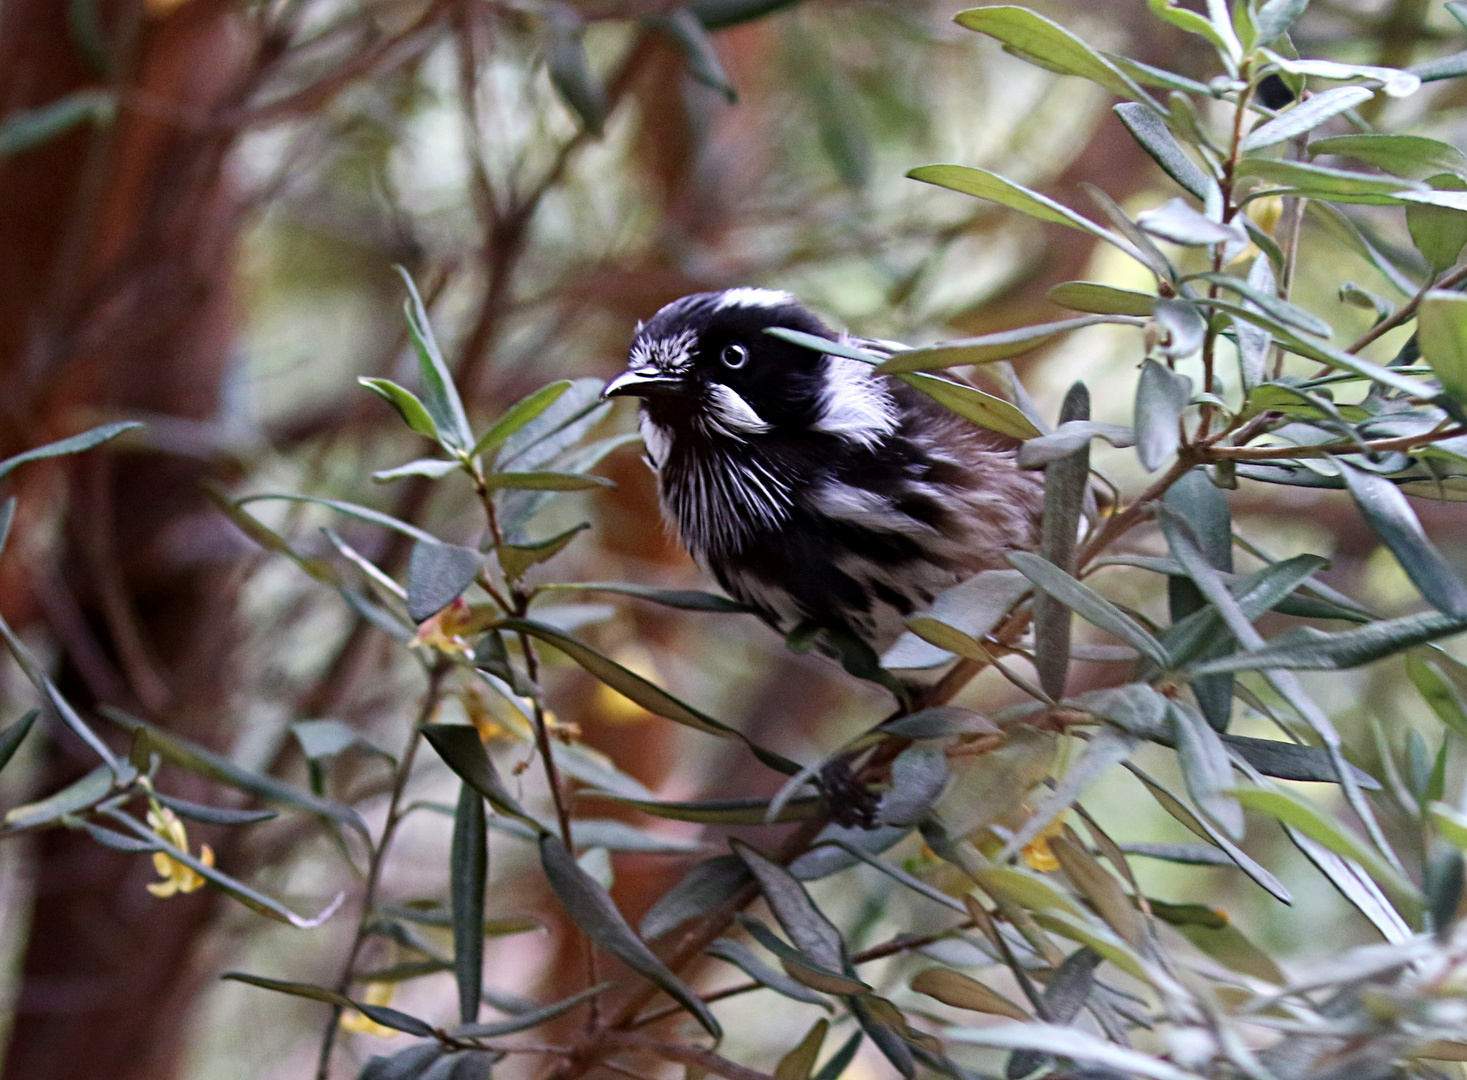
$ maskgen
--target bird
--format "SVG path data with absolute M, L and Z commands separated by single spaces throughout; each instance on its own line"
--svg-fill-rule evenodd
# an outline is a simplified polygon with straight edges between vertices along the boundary
M 900 346 L 838 333 L 787 291 L 743 286 L 688 295 L 667 304 L 635 329 L 626 368 L 606 385 L 602 396 L 640 398 L 639 424 L 648 463 L 657 475 L 661 512 L 694 559 L 734 598 L 787 638 L 801 637 L 860 673 L 898 639 L 907 617 L 930 606 L 940 592 L 984 570 L 1008 567 L 1007 554 L 1037 547 L 1044 496 L 1042 474 L 1017 468 L 1018 439 L 975 425 L 894 376 L 880 374 L 867 362 L 794 343 L 765 331 L 781 327 L 886 357 Z

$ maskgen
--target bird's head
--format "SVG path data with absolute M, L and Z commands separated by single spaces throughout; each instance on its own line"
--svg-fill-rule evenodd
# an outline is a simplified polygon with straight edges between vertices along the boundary
M 648 419 L 675 441 L 682 435 L 743 440 L 774 431 L 789 432 L 818 427 L 831 406 L 832 378 L 830 358 L 764 332 L 778 326 L 834 340 L 838 335 L 785 292 L 755 288 L 735 288 L 722 291 L 694 294 L 668 304 L 638 328 L 630 350 L 629 368 L 607 385 L 604 395 L 641 397 Z

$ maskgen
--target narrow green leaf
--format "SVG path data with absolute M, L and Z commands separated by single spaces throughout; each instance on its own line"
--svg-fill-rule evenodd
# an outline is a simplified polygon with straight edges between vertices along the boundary
M 508 489 L 538 491 L 576 491 L 597 488 L 616 488 L 615 483 L 603 477 L 580 473 L 548 471 L 531 472 L 511 472 L 491 473 L 486 478 L 487 487 L 491 490 L 501 490 Z
M 450 860 L 450 892 L 452 903 L 454 950 L 454 967 L 458 990 L 461 1023 L 469 1024 L 476 1020 L 480 1004 L 483 973 L 483 951 L 484 895 L 488 865 L 487 836 L 483 797 L 469 783 L 462 783 L 455 813 Z
M 41 446 L 0 461 L 0 480 L 19 466 L 32 461 L 79 453 L 91 449 L 128 431 L 145 426 L 140 421 L 124 421 L 99 426 L 77 435 Z
M 483 570 L 484 559 L 476 549 L 434 541 L 428 542 L 420 541 L 414 545 L 409 562 L 406 603 L 409 615 L 414 621 L 420 623 L 457 600 Z
M 486 799 L 498 812 L 523 823 L 539 834 L 545 827 L 529 815 L 506 789 L 484 747 L 477 730 L 471 724 L 425 724 L 421 729 L 423 735 L 443 760 L 462 780 Z
M 570 380 L 561 380 L 544 386 L 523 398 L 508 409 L 479 439 L 471 452 L 476 455 L 484 455 L 496 451 L 513 435 L 541 415 L 573 385 Z
M 585 131 L 598 138 L 602 135 L 609 108 L 604 86 L 591 69 L 583 43 L 583 21 L 575 9 L 566 4 L 550 5 L 543 21 L 546 35 L 545 54 L 551 82 L 563 101 L 579 119 Z
M 31 709 L 18 720 L 0 732 L 0 771 L 4 768 L 14 755 L 30 730 L 40 713 L 40 709 Z
M 1287 141 L 1314 129 L 1328 120 L 1360 105 L 1374 97 L 1375 91 L 1367 87 L 1357 86 L 1344 86 L 1321 92 L 1287 110 L 1251 131 L 1241 142 L 1240 149 L 1248 153 Z
M 1443 173 L 1453 173 L 1467 177 L 1467 155 L 1450 144 L 1421 136 L 1411 135 L 1370 133 L 1335 136 L 1309 141 L 1308 150 L 1311 157 L 1327 154 L 1349 157 L 1397 175 L 1416 180 Z
M 814 905 L 804 887 L 786 868 L 766 858 L 745 844 L 735 840 L 732 844 L 733 850 L 755 877 L 766 900 L 779 923 L 799 951 L 822 967 L 839 972 L 845 967 L 844 946 L 839 932 L 825 915 Z
M 1278 38 L 1287 33 L 1308 6 L 1309 0 L 1267 0 L 1258 6 L 1254 21 L 1258 45 L 1268 45 Z
M 103 764 L 70 784 L 39 800 L 10 809 L 4 816 L 5 827 L 10 830 L 28 829 L 60 821 L 65 816 L 90 809 L 115 792 L 114 774 Z
M 711 593 L 694 590 L 664 589 L 630 583 L 608 582 L 575 582 L 571 583 L 556 583 L 539 586 L 539 591 L 562 590 L 575 590 L 614 593 L 645 600 L 681 610 L 721 613 L 747 613 L 750 609 L 732 599 Z
M 1372 848 L 1344 830 L 1307 800 L 1291 792 L 1276 789 L 1272 790 L 1245 786 L 1233 789 L 1233 797 L 1246 808 L 1262 813 L 1298 830 L 1330 851 L 1360 864 L 1373 878 L 1400 896 L 1418 905 L 1422 903 L 1422 896 L 1415 886 Z
M 615 987 L 616 983 L 602 982 L 552 1004 L 519 1013 L 506 1020 L 467 1024 L 451 1029 L 449 1034 L 459 1039 L 490 1039 L 530 1029 L 555 1019 Z
M 784 327 L 771 327 L 764 330 L 766 334 L 823 354 L 845 357 L 876 365 L 881 363 L 885 358 L 885 354 L 879 354 L 861 349 L 855 346 Z
M 1025 552 L 1015 552 L 1008 556 L 1010 562 L 1034 584 L 1099 628 L 1132 646 L 1164 668 L 1168 666 L 1168 660 L 1159 642 L 1140 624 L 1092 589 L 1039 556 Z
M 1407 227 L 1414 244 L 1434 274 L 1452 267 L 1457 261 L 1467 240 L 1467 204 L 1455 207 L 1416 204 L 1406 206 Z M 1443 192 L 1467 192 L 1467 181 L 1451 172 L 1427 177 L 1426 182 L 1433 190 Z
M 1213 824 L 1195 814 L 1177 797 L 1131 762 L 1123 764 L 1136 777 L 1164 810 L 1195 835 L 1219 848 L 1230 861 L 1261 887 L 1283 903 L 1292 905 L 1292 895 L 1278 879 L 1239 848 Z
M 1031 326 L 899 352 L 880 363 L 876 371 L 887 374 L 936 370 L 961 365 L 987 363 L 1010 358 L 1030 351 L 1057 336 L 1083 327 L 1105 323 L 1141 325 L 1143 320 L 1128 316 L 1091 315 L 1084 317 Z
M 117 105 L 111 92 L 99 90 L 78 90 L 43 105 L 11 112 L 0 121 L 0 160 L 42 145 L 84 123 L 111 124 Z
M 1040 555 L 1064 573 L 1073 575 L 1076 571 L 1075 552 L 1089 477 L 1089 445 L 1088 440 L 1073 452 L 1046 465 L 1044 505 L 1041 521 Z M 1035 596 L 1034 609 L 1036 668 L 1042 688 L 1055 700 L 1063 696 L 1069 667 L 1072 620 L 1070 608 L 1041 589 Z M 1075 382 L 1067 393 L 1060 411 L 1060 424 L 1090 420 L 1090 394 L 1084 382 Z
M 1379 197 L 1386 205 L 1397 201 L 1394 197 L 1414 191 L 1425 191 L 1424 186 L 1412 181 L 1386 176 L 1336 169 L 1312 164 L 1259 157 L 1247 157 L 1238 162 L 1236 174 L 1239 178 L 1255 177 L 1296 190 L 1309 196 L 1336 201 L 1353 201 L 1359 198 Z
M 411 276 L 403 266 L 395 266 L 409 293 L 404 306 L 410 334 L 418 357 L 423 390 L 423 406 L 436 426 L 438 439 L 449 449 L 467 451 L 474 441 L 463 406 L 450 371 L 437 343 L 422 299 Z
M 1461 736 L 1467 739 L 1467 704 L 1449 680 L 1445 678 L 1437 665 L 1414 656 L 1408 656 L 1406 663 L 1407 672 L 1416 688 L 1443 724 Z
M 831 1006 L 827 997 L 765 963 L 744 943 L 728 938 L 719 938 L 704 950 L 706 954 L 734 965 L 759 984 L 790 999 L 822 1007 L 829 1011 Z
M 1426 294 L 1419 311 L 1419 331 L 1422 356 L 1440 380 L 1444 390 L 1460 402 L 1467 402 L 1467 296 L 1452 290 L 1432 290 Z
M 1109 60 L 1071 32 L 1032 10 L 1013 6 L 997 5 L 970 9 L 956 14 L 954 21 L 967 28 L 994 37 L 1022 56 L 1035 58 L 1049 69 L 1086 78 L 1122 98 L 1154 104 L 1150 96 Z
M 821 1019 L 816 1021 L 798 1045 L 793 1048 L 779 1060 L 773 1075 L 775 1080 L 808 1080 L 811 1074 L 829 1028 L 829 1020 Z
M 1396 485 L 1382 476 L 1358 468 L 1343 461 L 1336 462 L 1359 510 L 1372 529 L 1389 548 L 1407 575 L 1429 602 L 1446 614 L 1460 620 L 1467 620 L 1467 584 L 1456 569 L 1429 540 L 1409 502 Z
M 1192 391 L 1191 380 L 1186 376 L 1172 371 L 1152 359 L 1146 359 L 1137 386 L 1135 406 L 1137 453 L 1143 467 L 1149 472 L 1153 472 L 1173 457 L 1180 445 L 1182 415 L 1190 402 Z
M 347 502 L 319 497 L 286 493 L 263 493 L 242 498 L 235 501 L 234 506 L 241 507 L 258 501 L 287 501 L 309 503 L 326 507 L 370 523 L 391 529 L 426 543 L 438 543 L 437 538 L 417 527 L 370 508 Z
M 1101 438 L 1119 449 L 1135 445 L 1135 434 L 1133 429 L 1118 425 L 1086 420 L 1065 421 L 1053 432 L 1028 441 L 1019 449 L 1018 466 L 1027 469 L 1038 468 L 1070 455 L 1093 439 Z
M 1160 112 L 1144 104 L 1127 102 L 1115 105 L 1113 110 L 1130 133 L 1165 172 L 1182 187 L 1202 201 L 1207 202 L 1212 192 L 1217 189 L 1217 181 L 1194 162 L 1173 136 Z
M 718 737 L 743 741 L 764 764 L 791 775 L 800 769 L 797 765 L 755 744 L 740 732 L 683 703 L 651 682 L 577 640 L 545 624 L 530 620 L 510 619 L 503 622 L 503 629 L 527 633 L 559 649 L 601 681 L 654 714 Z
M 654 939 L 724 903 L 753 881 L 742 861 L 733 855 L 720 855 L 698 863 L 672 888 L 662 895 L 642 919 L 638 930 L 645 939 Z
M 355 830 L 365 839 L 371 838 L 366 824 L 352 808 L 341 803 L 315 795 L 271 777 L 250 771 L 218 754 L 119 710 L 104 706 L 99 711 L 108 719 L 131 733 L 136 738 L 140 733 L 146 736 L 149 749 L 157 752 L 166 760 L 184 769 L 242 791 L 272 804 L 285 806 L 339 822 Z
M 1149 318 L 1153 313 L 1157 299 L 1156 295 L 1094 282 L 1082 281 L 1071 281 L 1059 284 L 1048 292 L 1047 299 L 1057 305 L 1068 309 L 1098 314 L 1118 314 Z
M 432 479 L 439 479 L 463 468 L 461 462 L 432 458 L 415 460 L 394 468 L 376 471 L 371 475 L 374 482 L 383 483 L 414 476 L 420 476 Z
M 220 807 L 198 803 L 159 791 L 155 787 L 151 796 L 165 806 L 175 811 L 180 817 L 205 823 L 230 826 L 252 824 L 274 819 L 279 816 L 278 811 L 266 809 L 249 810 Z
M 347 1009 L 355 1009 L 384 1026 L 420 1037 L 434 1037 L 434 1028 L 426 1022 L 395 1009 L 361 1003 L 328 989 L 305 983 L 274 979 L 237 972 L 226 972 L 221 979 L 235 981 L 289 995 L 318 1001 Z
M 1139 261 L 1146 262 L 1137 249 L 1128 241 L 1053 200 L 986 170 L 953 165 L 930 165 L 911 170 L 907 177 L 1001 204 L 1043 221 L 1068 226 L 1109 242 Z
M 721 1038 L 721 1028 L 699 996 L 684 984 L 635 934 L 606 892 L 581 869 L 558 838 L 545 833 L 540 840 L 541 861 L 550 885 L 573 922 L 596 943 L 663 990 L 685 1007 L 712 1037 Z
M 704 24 L 690 8 L 677 8 L 670 11 L 649 16 L 645 21 L 663 31 L 676 48 L 682 53 L 689 73 L 695 80 L 721 93 L 730 104 L 737 103 L 738 95 L 722 65 L 716 49 L 708 35 Z
M 738 825 L 759 825 L 811 820 L 819 813 L 820 799 L 814 796 L 789 800 L 772 823 L 767 821 L 770 799 L 763 798 L 692 801 L 662 801 L 636 798 L 612 792 L 594 790 L 581 793 L 581 798 L 610 800 L 659 818 L 711 824 Z
M 76 711 L 61 693 L 39 662 L 4 618 L 0 616 L 0 637 L 27 678 L 41 694 L 55 714 L 104 764 L 119 781 L 132 770 L 119 760 Z M 9 500 L 0 510 L 0 545 L 4 541 L 14 509 L 14 500 Z
M 973 423 L 1019 440 L 1026 440 L 1039 435 L 1040 431 L 1017 406 L 1001 398 L 984 392 L 974 387 L 948 379 L 926 374 L 900 374 L 898 378 Z
M 1245 831 L 1242 809 L 1225 792 L 1232 787 L 1232 769 L 1224 744 L 1203 716 L 1182 702 L 1172 701 L 1169 705 L 1168 713 L 1183 778 L 1195 804 L 1235 840 L 1241 839 Z
M 436 442 L 440 439 L 438 427 L 420 400 L 409 391 L 390 380 L 379 378 L 359 377 L 358 382 L 384 399 L 393 407 L 411 430 Z

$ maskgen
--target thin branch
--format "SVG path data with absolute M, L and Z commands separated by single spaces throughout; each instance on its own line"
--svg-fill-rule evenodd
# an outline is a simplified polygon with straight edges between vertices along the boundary
M 630 1032 L 608 1032 L 604 1037 L 606 1043 L 616 1048 L 642 1050 L 652 1053 L 665 1059 L 707 1071 L 730 1080 L 774 1080 L 770 1075 L 737 1064 L 713 1052 L 686 1044 L 670 1042 Z
M 440 659 L 429 672 L 429 684 L 395 773 L 381 839 L 371 854 L 358 923 L 342 972 L 335 987 L 337 993 L 346 994 L 354 980 L 356 964 L 367 938 L 383 869 L 390 846 L 402 818 L 399 807 L 410 776 L 421 737 L 421 728 L 432 719 L 441 699 L 443 685 L 451 665 Z M 334 1006 L 322 1037 L 315 1080 L 328 1080 L 332 1050 L 343 1010 L 340 1006 Z
M 1364 333 L 1344 351 L 1355 354 L 1388 332 L 1402 325 L 1414 317 L 1428 292 L 1439 289 L 1448 289 L 1467 280 L 1467 266 L 1459 266 L 1439 280 L 1427 283 L 1418 293 L 1389 316 Z
M 1201 451 L 1206 457 L 1234 461 L 1260 461 L 1303 458 L 1319 458 L 1347 454 L 1411 451 L 1436 442 L 1467 435 L 1467 425 L 1441 429 L 1423 434 L 1359 442 L 1344 441 L 1312 446 L 1251 447 L 1239 446 L 1214 446 Z

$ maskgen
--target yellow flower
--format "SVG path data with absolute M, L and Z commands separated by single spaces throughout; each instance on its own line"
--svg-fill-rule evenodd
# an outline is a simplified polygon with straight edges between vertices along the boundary
M 370 1035 L 382 1038 L 389 1038 L 399 1034 L 396 1030 L 377 1023 L 358 1010 L 350 1009 L 344 1011 L 340 1020 L 340 1028 L 354 1033 Z M 394 984 L 390 982 L 371 982 L 366 985 L 361 999 L 365 1005 L 384 1006 L 389 1005 L 394 993 Z
M 1065 826 L 1065 815 L 1061 815 L 1048 825 L 1028 844 L 1022 850 L 1022 854 L 1027 864 L 1032 868 L 1042 873 L 1048 873 L 1058 869 L 1060 864 L 1050 849 L 1050 839 L 1060 834 Z
M 475 630 L 474 612 L 468 602 L 461 597 L 422 623 L 410 644 L 415 647 L 432 649 L 445 654 L 461 654 L 471 661 L 475 656 L 469 641 Z
M 1283 208 L 1283 199 L 1278 196 L 1270 196 L 1254 200 L 1245 208 L 1245 214 L 1264 232 L 1272 236 L 1282 216 Z M 1229 261 L 1233 264 L 1251 258 L 1260 253 L 1257 245 L 1251 242 Z
M 146 885 L 147 889 L 156 896 L 163 898 L 179 893 L 190 893 L 204 886 L 206 879 L 195 870 L 163 852 L 155 852 L 153 858 L 154 866 L 164 880 Z M 155 803 L 148 810 L 147 822 L 157 835 L 180 850 L 188 851 L 189 841 L 183 823 L 172 810 Z M 201 845 L 198 857 L 200 862 L 209 867 L 214 866 L 214 855 L 209 845 Z
M 511 735 L 510 731 L 492 709 L 484 694 L 476 687 L 469 686 L 463 689 L 459 696 L 467 717 L 478 733 L 481 741 L 488 744 Z

